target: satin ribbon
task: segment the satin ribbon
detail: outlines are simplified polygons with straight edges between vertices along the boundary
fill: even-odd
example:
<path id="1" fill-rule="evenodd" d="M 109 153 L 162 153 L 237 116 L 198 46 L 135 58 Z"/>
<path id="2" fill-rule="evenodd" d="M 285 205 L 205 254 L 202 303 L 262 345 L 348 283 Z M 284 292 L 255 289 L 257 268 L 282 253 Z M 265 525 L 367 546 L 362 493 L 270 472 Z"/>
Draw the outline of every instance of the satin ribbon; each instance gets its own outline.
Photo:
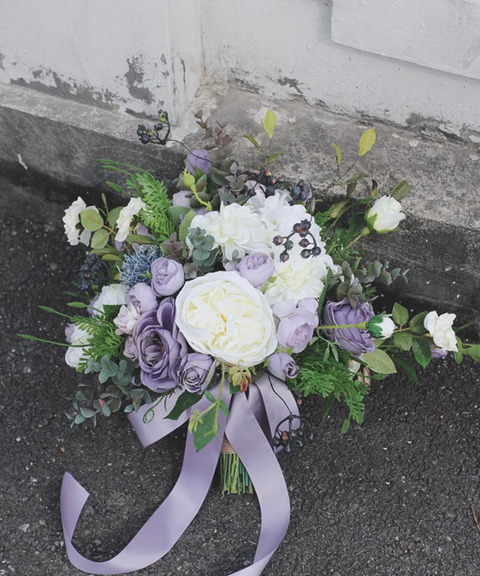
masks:
<path id="1" fill-rule="evenodd" d="M 69 473 L 65 474 L 61 491 L 61 511 L 67 554 L 72 564 L 80 570 L 94 574 L 120 574 L 141 569 L 152 564 L 161 558 L 170 550 L 193 520 L 205 499 L 211 484 L 221 450 L 221 438 L 225 434 L 238 455 L 251 478 L 259 501 L 262 520 L 261 532 L 253 564 L 229 576 L 259 576 L 285 535 L 289 523 L 290 507 L 288 492 L 283 475 L 269 441 L 278 423 L 291 413 L 298 415 L 298 409 L 293 397 L 284 382 L 270 376 L 263 376 L 260 380 L 250 386 L 249 395 L 238 393 L 231 397 L 226 389 L 222 398 L 230 409 L 228 421 L 223 415 L 219 416 L 219 438 L 215 438 L 199 452 L 195 451 L 192 435 L 188 433 L 183 464 L 177 483 L 164 501 L 131 541 L 117 556 L 105 562 L 95 562 L 84 557 L 73 547 L 72 540 L 79 517 L 89 494 Z M 128 416 L 144 447 L 164 437 L 177 428 L 189 418 L 191 410 L 183 414 L 179 420 L 174 421 L 164 418 L 174 406 L 175 396 L 166 404 L 161 404 L 155 408 L 155 417 L 147 424 L 142 421 L 148 406 Z M 201 412 L 211 403 L 204 398 L 196 406 Z"/>

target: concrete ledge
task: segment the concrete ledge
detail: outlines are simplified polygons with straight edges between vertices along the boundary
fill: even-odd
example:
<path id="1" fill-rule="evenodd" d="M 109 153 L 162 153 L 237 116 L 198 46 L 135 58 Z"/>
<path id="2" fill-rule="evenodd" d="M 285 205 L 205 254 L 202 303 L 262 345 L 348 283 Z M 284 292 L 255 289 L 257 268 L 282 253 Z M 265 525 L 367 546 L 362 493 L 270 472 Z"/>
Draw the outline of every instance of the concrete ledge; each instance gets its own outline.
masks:
<path id="1" fill-rule="evenodd" d="M 461 322 L 472 322 L 476 329 L 480 329 L 480 198 L 478 191 L 480 180 L 480 151 L 478 146 L 449 139 L 442 132 L 425 132 L 421 126 L 408 130 L 363 118 L 349 118 L 298 102 L 270 102 L 258 94 L 241 91 L 231 87 L 202 89 L 189 117 L 174 132 L 173 136 L 193 146 L 199 144 L 200 134 L 195 128 L 193 113 L 200 108 L 220 121 L 228 122 L 230 134 L 239 137 L 237 156 L 245 169 L 256 172 L 263 161 L 255 150 L 241 135 L 247 132 L 262 139 L 261 121 L 268 107 L 276 110 L 278 122 L 273 149 L 285 153 L 273 170 L 294 179 L 304 177 L 319 190 L 335 176 L 335 155 L 330 145 L 333 141 L 342 148 L 345 163 L 355 158 L 358 140 L 364 129 L 373 125 L 377 132 L 377 143 L 372 151 L 361 160 L 357 169 L 374 175 L 382 193 L 388 193 L 396 182 L 407 179 L 412 191 L 402 202 L 408 216 L 398 233 L 367 239 L 365 248 L 371 256 L 411 270 L 408 284 L 396 283 L 393 290 L 402 298 L 425 302 L 441 311 L 452 311 L 458 313 Z M 37 93 L 27 89 L 0 85 L 0 154 L 1 186 L 0 209 L 36 219 L 47 219 L 51 224 L 58 225 L 65 206 L 81 192 L 88 202 L 105 189 L 106 176 L 96 159 L 104 158 L 131 163 L 152 171 L 160 178 L 174 178 L 182 168 L 185 151 L 179 147 L 163 148 L 140 145 L 135 135 L 138 120 L 127 115 L 103 110 Z M 326 204 L 332 200 L 332 196 L 321 198 Z M 359 185 L 358 194 L 366 191 Z"/>

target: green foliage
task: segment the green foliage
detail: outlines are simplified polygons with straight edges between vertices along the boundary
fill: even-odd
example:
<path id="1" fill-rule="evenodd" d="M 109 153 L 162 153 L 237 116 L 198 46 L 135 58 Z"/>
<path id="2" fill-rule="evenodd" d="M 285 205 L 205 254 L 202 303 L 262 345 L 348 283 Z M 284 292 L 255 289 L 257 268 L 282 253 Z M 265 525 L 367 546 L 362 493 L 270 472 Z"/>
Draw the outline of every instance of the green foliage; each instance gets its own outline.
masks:
<path id="1" fill-rule="evenodd" d="M 429 343 L 426 339 L 420 338 L 413 338 L 412 343 L 412 350 L 416 361 L 424 368 L 430 363 L 432 357 L 431 354 L 431 349 Z"/>
<path id="2" fill-rule="evenodd" d="M 173 420 L 178 420 L 178 419 L 184 411 L 197 403 L 201 400 L 202 396 L 201 394 L 184 391 L 178 398 L 176 403 L 172 411 L 168 414 L 167 418 Z"/>
<path id="3" fill-rule="evenodd" d="M 409 317 L 408 310 L 396 302 L 393 307 L 392 314 L 393 320 L 400 326 L 402 326 L 408 322 Z"/>
<path id="4" fill-rule="evenodd" d="M 396 373 L 396 369 L 394 364 L 392 360 L 388 354 L 384 351 L 378 348 L 376 348 L 372 353 L 362 354 L 361 358 L 361 362 L 365 363 L 368 368 L 380 374 L 391 374 Z"/>

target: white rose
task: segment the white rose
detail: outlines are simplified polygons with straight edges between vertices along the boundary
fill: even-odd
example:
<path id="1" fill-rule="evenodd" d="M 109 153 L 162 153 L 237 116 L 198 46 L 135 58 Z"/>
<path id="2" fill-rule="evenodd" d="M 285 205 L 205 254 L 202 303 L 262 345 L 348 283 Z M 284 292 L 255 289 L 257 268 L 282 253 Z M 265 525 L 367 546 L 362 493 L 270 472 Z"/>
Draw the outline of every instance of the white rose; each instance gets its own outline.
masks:
<path id="1" fill-rule="evenodd" d="M 99 296 L 91 302 L 91 307 L 94 308 L 93 313 L 94 316 L 98 314 L 97 310 L 103 311 L 103 305 L 126 305 L 128 302 L 128 293 L 130 289 L 128 286 L 121 284 L 111 284 L 113 285 L 104 286 Z"/>
<path id="2" fill-rule="evenodd" d="M 74 326 L 73 330 L 70 337 L 72 346 L 67 349 L 65 356 L 65 360 L 67 364 L 72 367 L 77 368 L 80 361 L 83 357 L 85 353 L 85 348 L 83 345 L 89 344 L 88 343 L 90 336 L 86 330 L 81 329 L 77 326 Z"/>
<path id="3" fill-rule="evenodd" d="M 140 317 L 140 312 L 131 304 L 127 305 L 129 306 L 122 305 L 118 315 L 113 321 L 117 328 L 115 332 L 119 335 L 123 334 L 132 335 L 135 327 Z"/>
<path id="4" fill-rule="evenodd" d="M 215 241 L 214 246 L 221 248 L 224 258 L 230 261 L 233 259 L 233 253 L 237 250 L 239 259 L 254 251 L 272 254 L 272 241 L 274 234 L 266 228 L 261 219 L 259 214 L 255 213 L 252 206 L 247 205 L 241 206 L 235 203 L 226 206 L 222 205 L 219 212 L 214 211 L 195 216 L 191 223 L 190 228 L 200 228 L 213 237 Z M 187 238 L 187 244 L 192 247 Z"/>
<path id="5" fill-rule="evenodd" d="M 147 207 L 141 198 L 133 197 L 129 202 L 120 212 L 116 223 L 118 230 L 115 239 L 118 242 L 122 242 L 128 237 L 133 217 L 139 213 L 139 212 Z"/>
<path id="6" fill-rule="evenodd" d="M 455 333 L 452 328 L 452 324 L 457 315 L 445 313 L 439 316 L 435 310 L 427 314 L 424 320 L 424 326 L 429 333 L 431 335 L 436 346 L 445 351 L 458 352 Z"/>
<path id="7" fill-rule="evenodd" d="M 186 282 L 176 299 L 176 322 L 180 330 L 195 351 L 210 355 L 221 361 L 229 364 L 250 367 L 262 362 L 277 348 L 276 332 L 273 314 L 264 296 L 247 281 L 235 272 L 217 272 Z"/>
<path id="8" fill-rule="evenodd" d="M 78 245 L 79 241 L 88 246 L 91 236 L 91 232 L 87 230 L 80 231 L 80 229 L 76 227 L 80 222 L 80 213 L 87 209 L 87 207 L 84 201 L 79 196 L 78 199 L 72 203 L 70 207 L 65 210 L 65 216 L 61 219 L 64 223 L 64 227 L 70 246 Z M 94 206 L 90 206 L 88 209 L 92 209 L 98 212 L 98 209 Z"/>
<path id="9" fill-rule="evenodd" d="M 368 225 L 378 233 L 383 234 L 394 230 L 402 220 L 406 218 L 405 214 L 403 213 L 401 204 L 393 198 L 389 196 L 384 196 L 377 200 L 365 215 L 365 219 Z"/>

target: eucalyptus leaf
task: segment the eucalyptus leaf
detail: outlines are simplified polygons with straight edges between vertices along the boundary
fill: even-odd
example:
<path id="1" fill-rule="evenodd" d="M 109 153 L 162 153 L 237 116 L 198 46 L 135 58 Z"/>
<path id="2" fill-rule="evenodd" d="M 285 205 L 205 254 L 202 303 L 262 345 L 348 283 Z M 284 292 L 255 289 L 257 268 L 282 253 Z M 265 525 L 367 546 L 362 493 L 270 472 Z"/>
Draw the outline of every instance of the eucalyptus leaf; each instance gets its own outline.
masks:
<path id="1" fill-rule="evenodd" d="M 180 223 L 180 219 L 182 215 L 186 215 L 190 210 L 190 208 L 189 207 L 181 206 L 170 206 L 168 209 L 174 225 L 178 225 Z"/>
<path id="2" fill-rule="evenodd" d="M 103 229 L 96 230 L 93 235 L 91 239 L 91 244 L 92 248 L 96 249 L 100 249 L 105 247 L 108 242 L 110 234 L 109 230 Z"/>
<path id="3" fill-rule="evenodd" d="M 194 210 L 190 210 L 185 216 L 179 228 L 179 241 L 184 242 L 188 236 L 189 228 L 193 219 L 196 215 L 196 213 Z"/>
<path id="4" fill-rule="evenodd" d="M 138 244 L 155 244 L 156 240 L 153 238 L 149 236 L 136 234 L 132 234 L 127 237 L 125 240 L 131 244 L 135 243 Z"/>
<path id="5" fill-rule="evenodd" d="M 117 220 L 120 213 L 123 208 L 124 207 L 120 206 L 113 209 L 108 213 L 107 220 L 108 224 L 113 228 L 115 225 Z"/>
<path id="6" fill-rule="evenodd" d="M 94 231 L 98 230 L 102 228 L 104 223 L 102 216 L 98 212 L 98 211 L 91 208 L 83 210 L 80 214 L 80 218 L 82 225 L 85 229 L 90 231 Z"/>

